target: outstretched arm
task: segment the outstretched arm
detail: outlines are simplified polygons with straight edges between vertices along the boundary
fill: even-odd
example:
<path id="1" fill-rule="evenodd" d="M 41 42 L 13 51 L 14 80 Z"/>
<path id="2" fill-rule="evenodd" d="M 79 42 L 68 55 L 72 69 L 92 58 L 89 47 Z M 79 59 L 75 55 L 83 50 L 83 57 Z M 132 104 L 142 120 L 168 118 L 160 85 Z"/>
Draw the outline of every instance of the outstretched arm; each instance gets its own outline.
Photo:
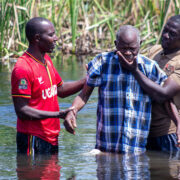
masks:
<path id="1" fill-rule="evenodd" d="M 180 86 L 174 81 L 170 78 L 168 78 L 165 82 L 163 86 L 161 86 L 154 82 L 143 74 L 139 69 L 138 69 L 136 60 L 135 60 L 132 62 L 128 62 L 121 53 L 120 51 L 117 51 L 117 53 L 119 57 L 120 62 L 123 68 L 124 68 L 131 71 L 134 75 L 136 79 L 145 92 L 149 94 L 154 100 L 161 103 L 173 97 L 176 93 L 180 91 Z"/>
<path id="2" fill-rule="evenodd" d="M 148 78 L 139 70 L 136 71 L 134 71 L 134 75 L 136 79 L 140 85 L 144 90 L 147 93 L 156 101 L 161 103 L 168 100 L 173 97 L 176 93 L 180 91 L 180 86 L 173 80 L 169 77 L 164 83 L 162 87 Z"/>
<path id="3" fill-rule="evenodd" d="M 65 82 L 60 86 L 57 88 L 57 92 L 59 97 L 64 98 L 74 94 L 80 91 L 83 87 L 86 80 L 86 77 L 82 79 L 77 81 L 69 82 Z"/>
<path id="4" fill-rule="evenodd" d="M 29 103 L 29 99 L 25 98 L 18 97 L 14 97 L 13 100 L 14 105 L 15 109 L 15 111 L 17 115 L 20 119 L 29 120 L 36 120 L 50 118 L 63 118 L 63 120 L 68 112 L 73 110 L 73 108 L 72 107 L 67 109 L 63 111 L 64 110 L 54 112 L 52 111 L 44 111 L 36 109 L 33 108 L 28 105 Z"/>
<path id="5" fill-rule="evenodd" d="M 73 111 L 69 112 L 66 117 L 64 123 L 64 125 L 67 131 L 73 134 L 75 134 L 75 128 L 77 127 L 76 123 L 76 119 L 77 113 L 80 109 L 82 109 L 87 102 L 94 88 L 89 86 L 85 83 L 83 88 L 81 92 L 74 100 L 72 104 Z"/>

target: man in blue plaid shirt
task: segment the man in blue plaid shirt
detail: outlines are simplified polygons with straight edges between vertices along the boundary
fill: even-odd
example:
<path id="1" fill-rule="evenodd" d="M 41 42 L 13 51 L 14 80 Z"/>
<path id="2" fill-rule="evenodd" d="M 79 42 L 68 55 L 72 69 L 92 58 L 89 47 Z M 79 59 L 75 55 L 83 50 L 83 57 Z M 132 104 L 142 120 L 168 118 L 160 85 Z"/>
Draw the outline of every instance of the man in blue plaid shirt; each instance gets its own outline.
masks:
<path id="1" fill-rule="evenodd" d="M 136 61 L 137 67 L 143 74 L 156 83 L 160 85 L 167 79 L 166 75 L 159 67 L 157 63 L 138 53 L 140 48 L 140 33 L 134 26 L 126 25 L 121 27 L 117 33 L 115 43 L 117 51 L 107 52 L 97 55 L 88 65 L 88 72 L 87 81 L 82 91 L 75 99 L 72 105 L 75 109 L 74 112 L 69 112 L 65 119 L 64 124 L 67 130 L 71 133 L 75 134 L 76 120 L 76 114 L 87 102 L 95 86 L 99 88 L 98 95 L 97 120 L 96 143 L 95 148 L 101 151 L 106 152 L 129 153 L 144 153 L 151 120 L 151 97 L 141 88 L 132 71 L 127 70 L 124 65 L 122 58 L 126 60 L 130 64 Z"/>

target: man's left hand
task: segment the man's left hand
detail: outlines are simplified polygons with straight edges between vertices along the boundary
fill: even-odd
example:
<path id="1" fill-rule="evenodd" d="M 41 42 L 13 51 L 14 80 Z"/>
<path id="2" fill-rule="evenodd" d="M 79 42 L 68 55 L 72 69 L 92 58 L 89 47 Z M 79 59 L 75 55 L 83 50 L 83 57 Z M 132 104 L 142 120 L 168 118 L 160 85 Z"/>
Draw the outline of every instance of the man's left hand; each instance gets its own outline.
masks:
<path id="1" fill-rule="evenodd" d="M 65 129 L 70 133 L 75 135 L 75 128 L 77 127 L 76 122 L 76 112 L 72 111 L 70 111 L 65 118 L 64 123 Z"/>
<path id="2" fill-rule="evenodd" d="M 124 68 L 130 71 L 134 72 L 138 69 L 136 59 L 138 57 L 135 56 L 133 61 L 129 62 L 123 55 L 120 51 L 117 51 L 116 54 L 118 55 L 120 63 L 122 66 Z"/>

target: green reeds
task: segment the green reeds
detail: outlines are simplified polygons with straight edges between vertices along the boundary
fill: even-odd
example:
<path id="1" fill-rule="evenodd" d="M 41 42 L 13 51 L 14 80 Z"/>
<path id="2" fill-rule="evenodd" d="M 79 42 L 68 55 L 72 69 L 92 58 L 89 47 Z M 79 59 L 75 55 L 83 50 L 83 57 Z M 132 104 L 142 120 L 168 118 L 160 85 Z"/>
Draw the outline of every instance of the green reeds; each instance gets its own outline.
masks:
<path id="1" fill-rule="evenodd" d="M 113 20 L 114 20 L 115 16 L 112 11 L 112 9 L 113 11 L 112 0 L 109 1 L 110 5 L 110 10 L 111 10 L 109 14 L 108 10 L 105 11 L 107 12 L 105 12 L 97 0 L 94 0 L 95 3 L 101 14 L 103 15 L 104 19 L 105 20 L 101 21 L 101 23 L 104 22 L 102 23 L 107 23 L 111 37 L 111 43 L 113 43 L 115 39 L 114 25 Z"/>
<path id="2" fill-rule="evenodd" d="M 115 34 L 120 25 L 129 24 L 136 26 L 141 32 L 143 42 L 141 50 L 146 53 L 147 48 L 152 45 L 159 42 L 163 26 L 170 16 L 180 13 L 180 0 L 159 0 L 161 1 L 153 0 L 86 0 L 37 0 L 0 0 L 0 57 L 14 55 L 26 49 L 28 44 L 25 35 L 25 25 L 29 18 L 36 16 L 42 16 L 52 21 L 55 26 L 57 35 L 59 37 L 59 46 L 66 52 L 71 52 L 76 53 L 76 46 L 80 46 L 79 50 L 83 47 L 89 44 L 87 41 L 91 41 L 91 47 L 87 47 L 92 51 L 97 49 L 110 49 L 114 48 Z M 76 40 L 82 41 L 80 43 Z"/>
<path id="3" fill-rule="evenodd" d="M 7 57 L 13 53 L 14 54 L 15 54 L 23 49 L 25 48 L 23 47 L 28 47 L 25 44 L 26 41 L 24 29 L 25 28 L 25 24 L 28 18 L 29 18 L 27 13 L 26 4 L 28 2 L 24 3 L 23 1 L 5 0 L 2 0 L 0 6 L 1 11 L 0 22 L 0 27 L 1 31 L 0 32 L 0 57 L 3 58 L 9 58 Z M 16 3 L 19 2 L 19 4 Z"/>
<path id="4" fill-rule="evenodd" d="M 81 0 L 69 0 L 70 11 L 71 25 L 72 41 L 72 52 L 75 52 L 75 46 L 76 34 L 76 30 L 77 32 L 76 27 L 77 23 L 78 11 L 79 1 Z"/>
<path id="5" fill-rule="evenodd" d="M 9 34 L 9 32 L 7 31 L 10 27 L 12 25 L 8 24 L 10 23 L 10 20 L 12 12 L 12 8 L 9 7 L 9 5 L 8 1 L 1 1 L 1 5 L 0 10 L 1 8 L 0 14 L 1 12 L 0 19 L 0 33 L 1 31 L 0 38 L 0 57 L 1 57 L 9 52 L 8 51 L 7 43 L 3 42 L 7 39 L 6 38 Z"/>

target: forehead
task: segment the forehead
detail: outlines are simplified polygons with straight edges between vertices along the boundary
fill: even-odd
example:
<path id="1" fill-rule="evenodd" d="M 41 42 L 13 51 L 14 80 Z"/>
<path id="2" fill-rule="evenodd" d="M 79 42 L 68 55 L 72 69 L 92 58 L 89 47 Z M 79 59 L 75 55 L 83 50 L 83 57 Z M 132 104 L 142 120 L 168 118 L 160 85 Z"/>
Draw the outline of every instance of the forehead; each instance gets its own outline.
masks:
<path id="1" fill-rule="evenodd" d="M 177 22 L 170 19 L 169 21 L 168 19 L 168 21 L 164 28 L 167 29 L 171 30 L 178 31 L 180 32 L 180 23 Z"/>
<path id="2" fill-rule="evenodd" d="M 54 27 L 52 23 L 48 21 L 42 21 L 39 26 L 39 29 L 41 33 L 45 33 L 54 31 Z"/>
<path id="3" fill-rule="evenodd" d="M 119 44 L 124 45 L 128 44 L 129 45 L 137 46 L 138 44 L 138 40 L 137 33 L 134 31 L 129 31 L 131 30 L 124 32 L 122 32 L 117 40 L 119 43 Z"/>

